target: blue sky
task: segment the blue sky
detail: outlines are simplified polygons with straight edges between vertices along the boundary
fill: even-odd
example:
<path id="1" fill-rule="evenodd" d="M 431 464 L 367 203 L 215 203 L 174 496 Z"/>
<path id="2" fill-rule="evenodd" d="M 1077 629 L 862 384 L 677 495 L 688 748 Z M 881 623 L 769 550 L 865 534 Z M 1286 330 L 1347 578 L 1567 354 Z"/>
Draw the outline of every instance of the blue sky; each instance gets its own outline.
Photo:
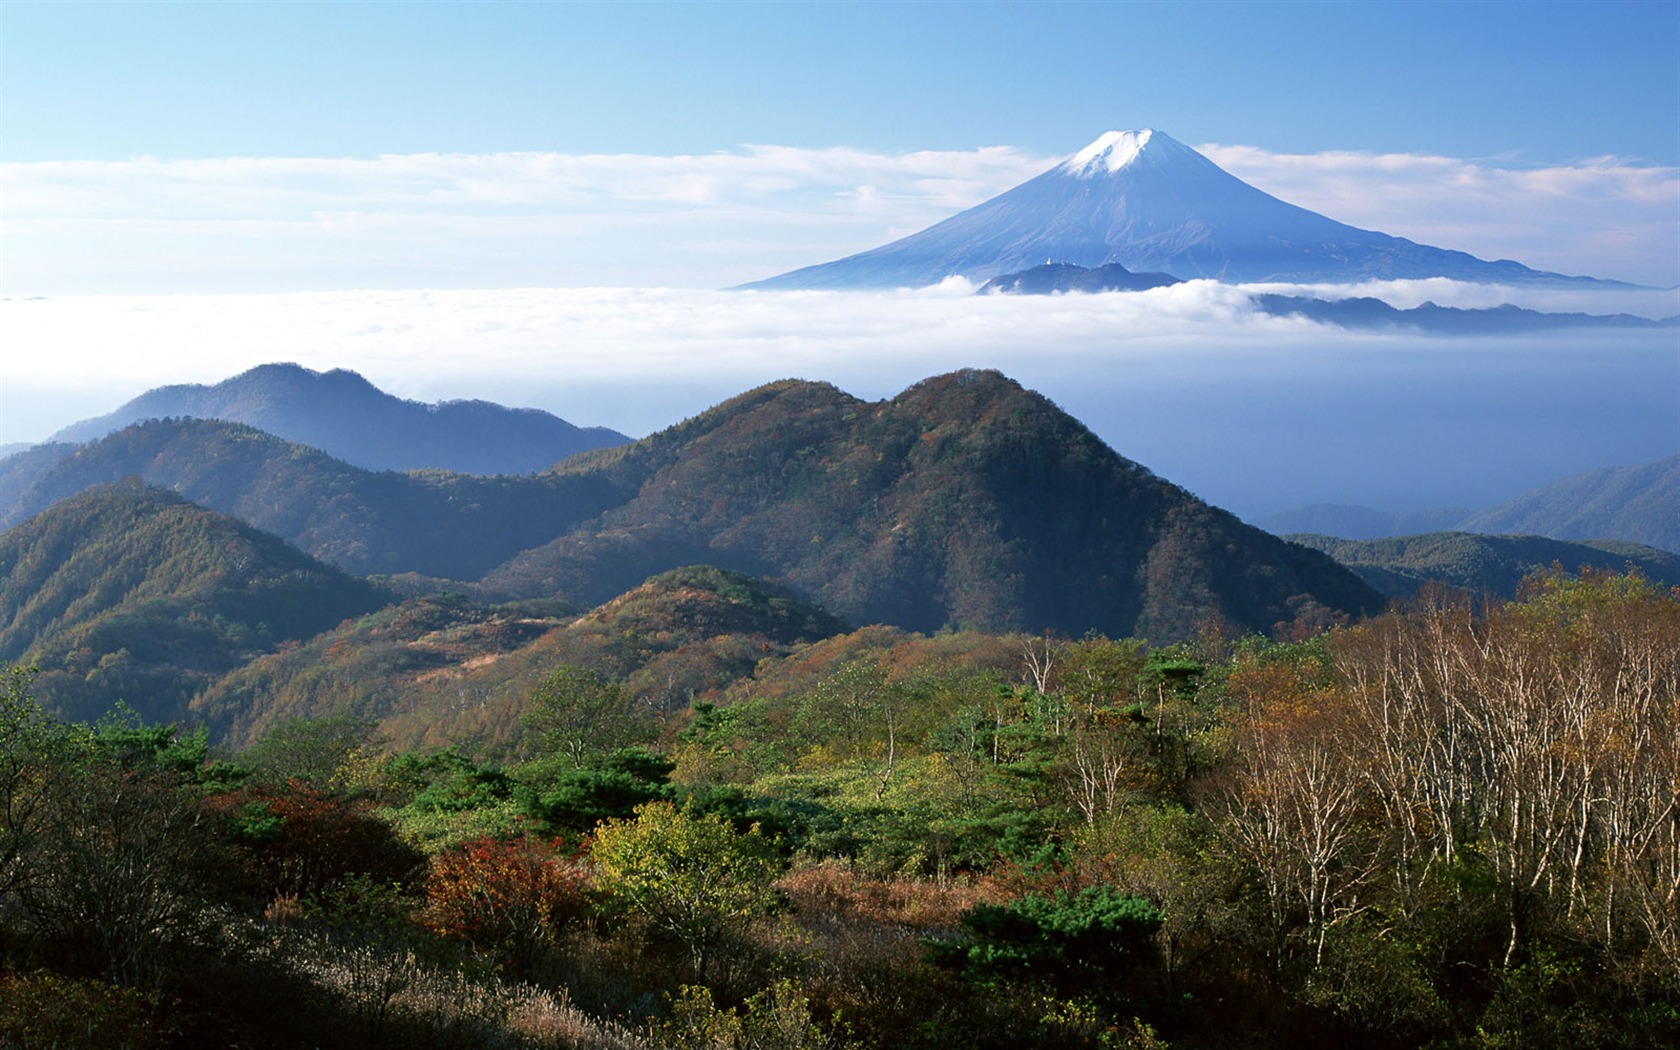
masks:
<path id="1" fill-rule="evenodd" d="M 1671 333 L 1532 347 L 1351 334 L 1256 316 L 1225 288 L 1203 286 L 1100 303 L 973 303 L 957 288 L 910 294 L 734 296 L 715 289 L 845 255 L 913 232 L 1028 179 L 1107 131 L 1159 127 L 1265 191 L 1348 223 L 1478 255 L 1667 288 L 1680 283 L 1680 3 L 172 3 L 0 3 L 0 443 L 35 440 L 165 382 L 213 382 L 267 360 L 356 369 L 390 392 L 423 399 L 482 396 L 640 435 L 757 383 L 798 374 L 879 398 L 950 367 L 997 367 L 1066 404 L 1116 448 L 1220 504 L 1251 514 L 1318 500 L 1399 508 L 1485 504 L 1566 473 L 1680 451 L 1680 354 Z M 1523 299 L 1515 290 L 1415 283 L 1320 292 L 1382 295 L 1392 301 L 1676 315 L 1680 293 Z M 1212 406 L 1186 427 L 1181 405 Z"/>
<path id="2" fill-rule="evenodd" d="M 1334 149 L 1507 157 L 1524 164 L 1550 164 L 1609 154 L 1680 166 L 1680 5 L 1670 2 L 1620 3 L 308 3 L 7 3 L 0 4 L 0 87 L 6 100 L 0 160 L 43 160 L 242 156 L 367 156 L 381 153 L 514 151 L 704 153 L 750 143 L 898 151 L 1008 145 L 1044 155 L 1070 152 L 1108 128 L 1157 126 L 1188 142 L 1246 143 L 1293 154 Z"/>

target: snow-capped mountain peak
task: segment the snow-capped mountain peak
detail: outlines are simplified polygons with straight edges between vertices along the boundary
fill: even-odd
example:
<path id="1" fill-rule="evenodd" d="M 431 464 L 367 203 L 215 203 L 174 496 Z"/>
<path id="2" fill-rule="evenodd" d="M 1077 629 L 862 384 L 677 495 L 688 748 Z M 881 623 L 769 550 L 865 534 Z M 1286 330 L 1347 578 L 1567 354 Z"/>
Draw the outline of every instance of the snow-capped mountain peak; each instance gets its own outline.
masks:
<path id="1" fill-rule="evenodd" d="M 1183 280 L 1208 278 L 1233 283 L 1320 283 L 1441 277 L 1490 283 L 1591 281 L 1533 270 L 1511 261 L 1492 262 L 1348 225 L 1278 199 L 1228 173 L 1200 153 L 1160 131 L 1108 131 L 1072 156 L 1028 181 L 916 233 L 855 255 L 782 274 L 743 288 L 924 287 L 956 274 L 977 283 L 1052 262 L 1093 269 L 1116 264 L 1136 273 L 1162 272 Z"/>
<path id="2" fill-rule="evenodd" d="M 1085 178 L 1117 172 L 1137 158 L 1154 134 L 1150 128 L 1139 131 L 1108 131 L 1075 154 L 1061 166 L 1064 171 L 1077 177 Z"/>

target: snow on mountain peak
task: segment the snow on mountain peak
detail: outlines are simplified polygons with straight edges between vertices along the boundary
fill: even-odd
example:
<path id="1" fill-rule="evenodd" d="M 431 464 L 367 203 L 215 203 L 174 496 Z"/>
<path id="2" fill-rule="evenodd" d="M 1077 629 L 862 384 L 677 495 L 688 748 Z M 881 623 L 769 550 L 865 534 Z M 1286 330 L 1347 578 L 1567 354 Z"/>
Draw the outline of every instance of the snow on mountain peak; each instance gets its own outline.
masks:
<path id="1" fill-rule="evenodd" d="M 1063 164 L 1063 170 L 1080 177 L 1090 177 L 1119 171 L 1136 158 L 1151 139 L 1153 132 L 1149 128 L 1139 131 L 1112 131 L 1106 132 Z"/>

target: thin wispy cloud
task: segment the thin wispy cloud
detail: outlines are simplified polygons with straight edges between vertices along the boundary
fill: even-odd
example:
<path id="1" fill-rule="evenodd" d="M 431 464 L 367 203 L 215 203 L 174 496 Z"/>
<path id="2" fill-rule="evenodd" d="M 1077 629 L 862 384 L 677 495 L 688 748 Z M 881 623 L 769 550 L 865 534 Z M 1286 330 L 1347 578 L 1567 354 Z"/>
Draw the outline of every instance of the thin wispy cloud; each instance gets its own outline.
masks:
<path id="1" fill-rule="evenodd" d="M 1621 158 L 1596 158 L 1565 166 L 1522 167 L 1440 156 L 1339 151 L 1299 155 L 1273 153 L 1250 146 L 1202 145 L 1197 149 L 1230 172 L 1275 196 L 1353 225 L 1492 259 L 1510 258 L 1538 269 L 1611 278 L 1668 287 L 1680 282 L 1680 169 L 1637 164 Z"/>
<path id="2" fill-rule="evenodd" d="M 49 162 L 0 165 L 0 232 L 7 244 L 0 287 L 7 294 L 327 289 L 356 287 L 665 286 L 714 289 L 841 256 L 914 232 L 1028 179 L 1058 161 L 1007 147 L 887 154 L 862 150 L 756 146 L 709 155 L 413 154 L 360 158 L 137 159 L 117 162 Z M 1511 258 L 1540 268 L 1663 285 L 1680 282 L 1680 171 L 1605 159 L 1537 169 L 1434 156 L 1337 152 L 1291 156 L 1244 146 L 1201 146 L 1215 162 L 1272 194 L 1343 221 L 1490 258 Z"/>

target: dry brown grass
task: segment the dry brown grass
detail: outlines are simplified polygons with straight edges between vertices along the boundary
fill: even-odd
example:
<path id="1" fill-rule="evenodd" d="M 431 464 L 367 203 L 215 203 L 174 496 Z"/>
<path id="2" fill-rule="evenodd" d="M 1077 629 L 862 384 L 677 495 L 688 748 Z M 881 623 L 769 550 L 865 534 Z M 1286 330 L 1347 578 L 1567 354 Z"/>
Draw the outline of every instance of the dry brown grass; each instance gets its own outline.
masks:
<path id="1" fill-rule="evenodd" d="M 908 878 L 878 879 L 835 862 L 794 869 L 775 885 L 787 898 L 797 919 L 804 925 L 856 925 L 870 923 L 922 932 L 956 928 L 962 913 L 980 902 L 997 899 L 996 890 L 977 882 Z"/>

